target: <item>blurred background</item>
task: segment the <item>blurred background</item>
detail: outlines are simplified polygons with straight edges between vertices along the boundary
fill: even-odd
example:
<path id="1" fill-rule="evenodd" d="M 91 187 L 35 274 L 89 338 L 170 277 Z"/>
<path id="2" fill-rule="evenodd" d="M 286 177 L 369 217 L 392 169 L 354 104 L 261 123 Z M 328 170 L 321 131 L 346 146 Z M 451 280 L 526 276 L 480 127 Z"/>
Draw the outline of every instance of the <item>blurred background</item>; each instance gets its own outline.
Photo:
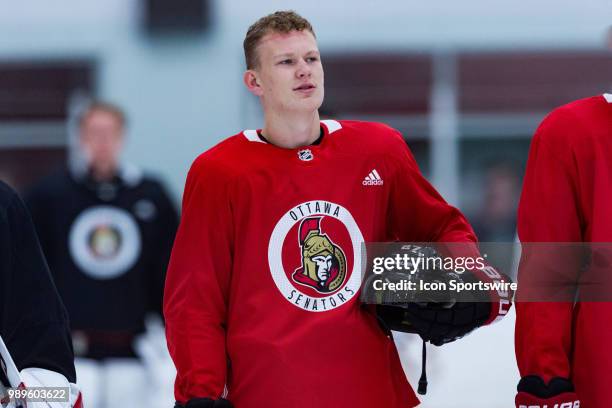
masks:
<path id="1" fill-rule="evenodd" d="M 42 176 L 65 164 L 73 153 L 75 111 L 91 96 L 122 106 L 127 116 L 127 143 L 123 159 L 162 179 L 173 201 L 178 207 L 188 167 L 198 154 L 234 133 L 263 125 L 257 100 L 244 89 L 242 42 L 248 26 L 258 18 L 279 9 L 293 9 L 311 21 L 317 34 L 325 71 L 326 98 L 321 114 L 335 119 L 360 119 L 386 122 L 402 132 L 424 173 L 447 200 L 465 212 L 482 241 L 513 242 L 515 235 L 515 216 L 531 135 L 548 111 L 571 100 L 612 91 L 612 5 L 609 0 L 502 2 L 480 0 L 432 2 L 344 0 L 321 2 L 290 1 L 186 0 L 175 2 L 156 0 L 55 1 L 25 0 L 3 3 L 0 12 L 0 178 L 22 192 Z M 511 407 L 518 374 L 514 362 L 512 317 L 463 341 L 433 351 L 429 364 L 430 391 L 423 399 L 423 407 Z M 416 384 L 420 370 L 420 343 L 399 335 L 400 348 L 411 383 Z"/>

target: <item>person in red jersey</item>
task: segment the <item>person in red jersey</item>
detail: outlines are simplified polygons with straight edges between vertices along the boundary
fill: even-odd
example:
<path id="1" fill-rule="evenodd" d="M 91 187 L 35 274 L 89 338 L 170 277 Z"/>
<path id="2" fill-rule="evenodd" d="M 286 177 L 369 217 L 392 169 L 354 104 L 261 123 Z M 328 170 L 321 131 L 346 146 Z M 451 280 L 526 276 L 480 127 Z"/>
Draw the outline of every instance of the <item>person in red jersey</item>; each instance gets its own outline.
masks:
<path id="1" fill-rule="evenodd" d="M 609 206 L 612 188 L 612 95 L 605 94 L 576 101 L 556 109 L 546 117 L 536 132 L 531 147 L 518 214 L 518 233 L 524 249 L 537 257 L 543 250 L 528 243 L 575 243 L 580 242 L 591 243 L 612 242 L 612 211 Z M 551 407 L 558 403 L 560 407 L 605 408 L 612 406 L 612 393 L 609 388 L 612 378 L 612 330 L 608 323 L 612 321 L 612 305 L 608 302 L 594 302 L 585 295 L 585 287 L 580 287 L 579 301 L 547 302 L 516 302 L 516 355 L 521 376 L 516 399 L 516 407 Z M 529 259 L 524 256 L 519 271 L 519 299 L 524 282 L 529 282 L 537 272 L 535 268 L 531 268 Z M 562 266 L 555 271 L 566 273 L 559 280 L 577 281 L 580 271 L 573 267 Z M 552 252 L 567 258 L 570 246 Z"/>
<path id="2" fill-rule="evenodd" d="M 166 281 L 164 312 L 169 349 L 177 368 L 175 392 L 178 407 L 298 408 L 309 407 L 415 407 L 419 402 L 406 379 L 394 343 L 379 326 L 375 315 L 361 306 L 358 297 L 361 281 L 361 246 L 364 241 L 459 242 L 475 243 L 473 231 L 460 212 L 446 203 L 421 174 L 400 133 L 384 124 L 353 121 L 320 120 L 318 111 L 324 97 L 324 74 L 314 32 L 309 22 L 292 12 L 276 12 L 257 21 L 248 31 L 244 44 L 247 66 L 243 83 L 261 102 L 266 122 L 262 130 L 246 130 L 229 138 L 197 157 L 189 172 L 184 193 L 182 219 L 174 245 Z M 499 314 L 499 307 L 491 307 L 491 321 Z"/>

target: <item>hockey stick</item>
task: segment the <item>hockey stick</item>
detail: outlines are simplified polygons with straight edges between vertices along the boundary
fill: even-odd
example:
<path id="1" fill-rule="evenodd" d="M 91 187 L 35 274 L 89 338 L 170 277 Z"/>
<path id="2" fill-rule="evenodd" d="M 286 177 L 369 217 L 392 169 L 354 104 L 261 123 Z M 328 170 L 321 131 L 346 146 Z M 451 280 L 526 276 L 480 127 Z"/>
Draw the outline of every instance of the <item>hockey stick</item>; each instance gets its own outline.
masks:
<path id="1" fill-rule="evenodd" d="M 0 337 L 0 363 L 3 373 L 8 381 L 10 387 L 17 389 L 21 389 L 25 387 L 20 374 L 1 336 Z M 0 391 L 2 391 L 2 399 L 0 402 L 3 407 L 5 403 L 8 403 L 8 392 L 4 386 L 0 381 Z M 15 408 L 25 408 L 26 406 L 25 401 L 19 400 L 15 400 Z"/>

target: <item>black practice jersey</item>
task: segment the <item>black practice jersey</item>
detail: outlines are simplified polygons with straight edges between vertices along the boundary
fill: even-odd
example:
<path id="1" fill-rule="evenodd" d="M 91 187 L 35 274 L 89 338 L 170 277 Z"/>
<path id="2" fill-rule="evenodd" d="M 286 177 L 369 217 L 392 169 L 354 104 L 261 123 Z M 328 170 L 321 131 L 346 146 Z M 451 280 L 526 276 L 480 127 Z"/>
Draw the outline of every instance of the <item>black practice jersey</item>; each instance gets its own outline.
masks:
<path id="1" fill-rule="evenodd" d="M 54 285 L 38 241 L 31 218 L 20 198 L 5 184 L 0 181 L 0 333 L 18 368 L 38 367 L 61 373 L 73 383 L 76 379 L 67 313 Z"/>
<path id="2" fill-rule="evenodd" d="M 26 196 L 36 227 L 54 279 L 69 312 L 73 331 L 136 333 L 143 331 L 145 315 L 149 312 L 160 313 L 165 273 L 179 218 L 175 209 L 160 183 L 135 172 L 124 172 L 108 182 L 98 183 L 86 174 L 77 175 L 67 170 L 62 170 L 42 180 Z"/>

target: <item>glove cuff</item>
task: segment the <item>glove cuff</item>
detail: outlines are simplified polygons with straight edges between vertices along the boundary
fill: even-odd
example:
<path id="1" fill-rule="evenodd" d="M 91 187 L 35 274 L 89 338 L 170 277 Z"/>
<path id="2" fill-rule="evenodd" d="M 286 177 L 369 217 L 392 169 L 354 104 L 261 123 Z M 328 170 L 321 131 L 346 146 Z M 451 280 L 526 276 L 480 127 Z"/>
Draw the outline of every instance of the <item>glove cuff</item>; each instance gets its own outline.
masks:
<path id="1" fill-rule="evenodd" d="M 550 398 L 541 398 L 525 392 L 519 392 L 516 396 L 515 400 L 516 408 L 545 408 L 549 407 L 570 408 L 580 408 L 580 401 L 576 393 L 572 392 L 566 392 Z"/>
<path id="2" fill-rule="evenodd" d="M 177 401 L 174 408 L 233 408 L 233 405 L 226 399 L 222 398 L 215 400 L 208 398 L 193 398 L 186 402 L 186 404 L 182 405 Z"/>
<path id="3" fill-rule="evenodd" d="M 490 290 L 489 295 L 491 306 L 489 318 L 485 321 L 483 325 L 491 324 L 503 318 L 509 311 L 512 305 L 512 301 L 514 293 L 511 289 L 502 289 L 498 290 Z M 479 281 L 494 283 L 512 283 L 512 279 L 491 266 L 485 264 L 484 268 L 480 269 L 471 269 L 470 271 Z"/>
<path id="4" fill-rule="evenodd" d="M 516 408 L 546 408 L 550 407 L 567 408 L 580 408 L 580 402 L 573 385 L 569 379 L 558 377 L 552 378 L 547 384 L 540 376 L 534 375 L 522 377 L 517 387 L 518 392 L 515 399 Z"/>

